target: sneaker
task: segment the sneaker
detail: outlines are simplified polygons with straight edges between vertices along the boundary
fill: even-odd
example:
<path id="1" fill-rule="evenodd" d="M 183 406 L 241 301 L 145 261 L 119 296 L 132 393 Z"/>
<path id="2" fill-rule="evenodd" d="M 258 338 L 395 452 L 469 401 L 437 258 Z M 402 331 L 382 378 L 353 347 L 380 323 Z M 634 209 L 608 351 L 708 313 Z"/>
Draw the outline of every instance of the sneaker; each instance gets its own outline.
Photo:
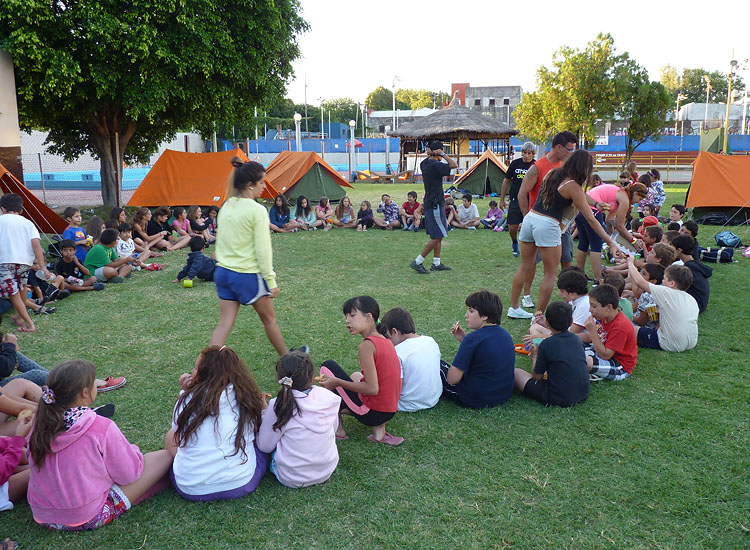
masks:
<path id="1" fill-rule="evenodd" d="M 111 283 L 124 283 L 124 278 L 120 276 L 116 276 L 108 280 Z"/>
<path id="2" fill-rule="evenodd" d="M 57 296 L 57 300 L 62 300 L 70 296 L 71 295 L 71 291 L 67 289 L 63 289 L 65 290 L 60 291 Z"/>
<path id="3" fill-rule="evenodd" d="M 507 314 L 508 317 L 514 319 L 529 319 L 534 317 L 532 313 L 526 311 L 520 307 L 514 308 L 509 306 Z"/>
<path id="4" fill-rule="evenodd" d="M 589 376 L 589 380 L 592 382 L 599 381 L 603 380 L 603 378 L 596 374 L 590 373 Z"/>
<path id="5" fill-rule="evenodd" d="M 46 303 L 55 299 L 59 292 L 59 289 L 53 285 L 49 285 L 44 294 L 44 296 L 40 305 Z"/>
<path id="6" fill-rule="evenodd" d="M 310 349 L 309 346 L 305 345 L 303 345 L 296 348 L 291 349 L 290 351 L 299 351 L 308 354 L 310 353 Z"/>
<path id="7" fill-rule="evenodd" d="M 104 283 L 99 282 L 95 282 L 97 283 L 94 283 L 93 288 L 95 291 L 99 291 L 104 290 L 105 286 Z"/>
<path id="8" fill-rule="evenodd" d="M 534 304 L 531 295 L 524 295 L 521 303 L 522 307 L 526 308 L 530 308 L 534 307 Z"/>
<path id="9" fill-rule="evenodd" d="M 474 226 L 472 226 L 467 229 L 471 230 L 476 230 L 476 227 Z"/>
<path id="10" fill-rule="evenodd" d="M 446 265 L 441 263 L 436 265 L 434 264 L 430 267 L 430 271 L 447 271 L 452 269 L 450 267 Z"/>
<path id="11" fill-rule="evenodd" d="M 428 274 L 428 272 L 425 268 L 423 264 L 417 264 L 416 260 L 414 260 L 408 265 L 418 273 L 421 274 Z"/>
<path id="12" fill-rule="evenodd" d="M 102 416 L 106 418 L 110 418 L 113 416 L 115 409 L 115 405 L 111 403 L 105 405 L 93 408 L 92 410 L 98 415 Z"/>
<path id="13" fill-rule="evenodd" d="M 126 379 L 123 377 L 114 377 L 110 376 L 104 379 L 105 385 L 97 388 L 97 392 L 101 393 L 102 392 L 110 391 L 121 387 L 126 384 Z"/>
<path id="14" fill-rule="evenodd" d="M 518 243 L 512 243 L 512 253 L 514 257 L 518 257 L 520 255 Z"/>

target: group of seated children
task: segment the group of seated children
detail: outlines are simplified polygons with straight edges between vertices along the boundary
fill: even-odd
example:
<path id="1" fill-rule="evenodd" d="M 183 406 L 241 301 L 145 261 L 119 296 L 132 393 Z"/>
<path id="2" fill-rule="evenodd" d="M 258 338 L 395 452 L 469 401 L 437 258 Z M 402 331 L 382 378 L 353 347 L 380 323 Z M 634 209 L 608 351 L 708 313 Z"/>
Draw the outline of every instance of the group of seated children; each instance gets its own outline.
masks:
<path id="1" fill-rule="evenodd" d="M 270 231 L 277 233 L 285 233 L 322 228 L 326 231 L 332 228 L 355 228 L 359 231 L 366 231 L 373 227 L 388 230 L 400 228 L 404 231 L 418 231 L 423 225 L 424 210 L 415 191 L 409 191 L 405 202 L 399 207 L 391 198 L 389 194 L 383 194 L 379 205 L 373 210 L 370 202 L 365 200 L 360 203 L 360 208 L 355 212 L 349 197 L 345 196 L 341 199 L 335 209 L 331 207 L 328 197 L 321 197 L 318 206 L 312 207 L 307 197 L 299 196 L 296 200 L 296 206 L 290 207 L 284 195 L 278 195 L 269 211 Z M 472 194 L 465 194 L 462 198 L 462 204 L 455 206 L 452 198 L 446 199 L 446 217 L 449 229 L 458 228 L 474 230 L 482 225 L 489 229 L 502 232 L 505 222 L 503 212 L 494 199 L 490 201 L 487 215 L 481 219 L 476 205 L 472 204 Z M 382 213 L 383 217 L 377 217 L 374 213 Z"/>

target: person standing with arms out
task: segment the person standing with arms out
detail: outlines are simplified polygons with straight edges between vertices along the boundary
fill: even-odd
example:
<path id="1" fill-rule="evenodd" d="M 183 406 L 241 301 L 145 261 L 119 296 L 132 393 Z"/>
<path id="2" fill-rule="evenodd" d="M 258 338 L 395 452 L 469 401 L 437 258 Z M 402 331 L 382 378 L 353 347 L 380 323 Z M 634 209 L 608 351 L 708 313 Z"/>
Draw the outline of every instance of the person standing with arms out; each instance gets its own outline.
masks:
<path id="1" fill-rule="evenodd" d="M 279 295 L 273 264 L 268 211 L 256 201 L 265 188 L 265 170 L 262 164 L 252 161 L 243 163 L 237 156 L 231 161 L 235 169 L 230 177 L 228 185 L 233 194 L 222 206 L 219 212 L 216 251 L 217 265 L 214 276 L 217 292 L 220 299 L 220 317 L 219 322 L 210 339 L 210 346 L 223 346 L 239 312 L 240 305 L 252 305 L 262 321 L 267 337 L 280 356 L 289 353 L 278 325 L 272 299 Z"/>
<path id="2" fill-rule="evenodd" d="M 520 225 L 524 215 L 520 208 L 518 200 L 518 194 L 524 178 L 531 167 L 535 162 L 534 158 L 536 150 L 536 146 L 530 142 L 525 142 L 522 147 L 521 151 L 522 157 L 514 160 L 510 164 L 502 184 L 500 203 L 504 204 L 507 194 L 506 216 L 512 241 L 512 251 L 515 258 L 520 255 L 517 238 Z M 527 288 L 525 294 L 529 294 Z"/>
<path id="3" fill-rule="evenodd" d="M 450 171 L 458 166 L 456 161 L 447 156 L 443 150 L 443 144 L 437 140 L 433 140 L 428 144 L 427 158 L 421 162 L 420 166 L 423 177 L 425 192 L 423 205 L 425 221 L 424 226 L 430 239 L 420 254 L 409 266 L 420 274 L 428 274 L 427 270 L 423 264 L 426 256 L 431 252 L 433 253 L 433 264 L 429 271 L 437 271 L 450 270 L 451 268 L 441 263 L 440 255 L 442 239 L 447 236 L 448 227 L 445 214 L 445 201 L 442 181 L 444 177 L 450 175 Z M 442 162 L 443 158 L 447 163 Z"/>
<path id="4" fill-rule="evenodd" d="M 572 132 L 563 131 L 553 137 L 551 150 L 529 167 L 517 195 L 519 207 L 523 216 L 527 215 L 532 206 L 536 203 L 539 192 L 545 177 L 552 169 L 561 167 L 575 150 L 578 138 Z M 572 263 L 572 255 L 573 249 L 572 238 L 568 232 L 564 232 L 561 238 L 562 242 L 561 261 L 567 263 Z M 528 279 L 524 281 L 524 294 L 522 306 L 527 307 L 534 307 L 530 295 L 530 289 L 535 273 L 535 268 L 528 272 Z M 521 309 L 516 299 L 516 303 L 511 302 L 511 307 L 509 311 L 509 318 L 533 318 L 533 314 Z"/>

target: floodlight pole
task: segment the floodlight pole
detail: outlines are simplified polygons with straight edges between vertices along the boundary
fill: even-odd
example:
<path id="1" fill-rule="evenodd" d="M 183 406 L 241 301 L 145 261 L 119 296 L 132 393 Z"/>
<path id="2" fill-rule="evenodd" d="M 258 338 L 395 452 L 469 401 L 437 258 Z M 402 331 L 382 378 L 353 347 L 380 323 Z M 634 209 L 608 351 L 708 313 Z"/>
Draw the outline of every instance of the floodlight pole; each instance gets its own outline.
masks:
<path id="1" fill-rule="evenodd" d="M 730 71 L 728 77 L 728 86 L 727 105 L 725 117 L 724 130 L 723 150 L 724 154 L 727 154 L 728 137 L 729 127 L 728 127 L 730 111 L 731 100 L 731 96 L 732 80 L 736 69 L 738 65 L 737 61 L 733 59 L 730 63 Z M 731 56 L 734 57 L 734 49 Z"/>
<path id="2" fill-rule="evenodd" d="M 298 153 L 302 150 L 301 141 L 301 122 L 302 116 L 298 113 L 294 114 L 295 129 L 295 133 L 296 149 Z"/>
<path id="3" fill-rule="evenodd" d="M 349 120 L 350 132 L 350 138 L 349 155 L 350 173 L 350 177 L 353 172 L 356 171 L 356 166 L 354 163 L 354 155 L 355 135 L 354 135 L 356 124 L 355 120 Z"/>
<path id="4" fill-rule="evenodd" d="M 391 129 L 391 127 L 387 125 L 386 125 L 384 129 L 385 130 L 386 144 L 386 173 L 388 173 L 389 169 L 389 165 L 390 145 L 390 139 L 389 135 L 388 135 Z"/>

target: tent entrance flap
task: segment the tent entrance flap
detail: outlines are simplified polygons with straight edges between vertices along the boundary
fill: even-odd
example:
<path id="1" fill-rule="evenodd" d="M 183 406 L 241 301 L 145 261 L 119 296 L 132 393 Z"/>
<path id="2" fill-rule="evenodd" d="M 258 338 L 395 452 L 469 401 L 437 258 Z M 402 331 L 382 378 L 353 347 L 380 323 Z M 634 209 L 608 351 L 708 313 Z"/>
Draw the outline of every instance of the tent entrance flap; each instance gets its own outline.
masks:
<path id="1" fill-rule="evenodd" d="M 344 190 L 320 164 L 316 163 L 307 171 L 289 191 L 289 198 L 295 201 L 299 196 L 304 195 L 312 202 L 319 202 L 320 197 L 326 196 L 332 202 L 338 202 L 345 194 Z"/>

